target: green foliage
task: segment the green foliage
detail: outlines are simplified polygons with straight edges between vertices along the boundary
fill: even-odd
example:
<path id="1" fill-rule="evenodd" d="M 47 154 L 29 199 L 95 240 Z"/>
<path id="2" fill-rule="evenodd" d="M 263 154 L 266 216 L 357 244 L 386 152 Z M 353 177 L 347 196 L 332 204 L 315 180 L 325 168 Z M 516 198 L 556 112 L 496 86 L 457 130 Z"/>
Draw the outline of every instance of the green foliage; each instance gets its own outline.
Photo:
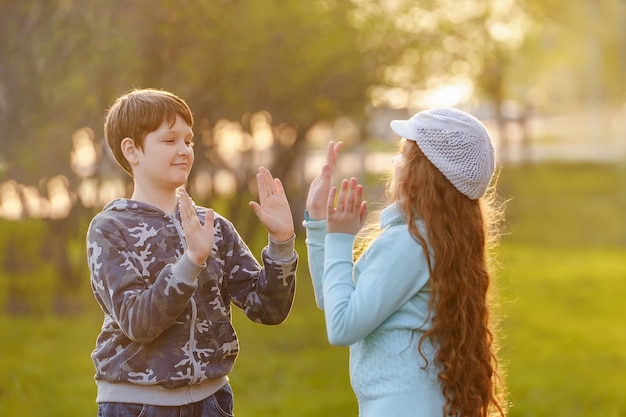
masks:
<path id="1" fill-rule="evenodd" d="M 319 120 L 347 114 L 360 116 L 366 105 L 366 92 L 375 73 L 358 42 L 358 33 L 348 20 L 349 11 L 354 7 L 350 2 L 300 1 L 260 1 L 252 0 L 226 1 L 205 0 L 194 2 L 193 7 L 184 7 L 170 0 L 138 0 L 129 4 L 123 1 L 35 0 L 26 4 L 18 0 L 9 0 L 0 5 L 0 37 L 9 41 L 0 43 L 0 85 L 2 89 L 0 123 L 3 138 L 0 142 L 0 165 L 7 175 L 21 183 L 34 184 L 43 176 L 71 174 L 67 160 L 71 147 L 71 133 L 86 125 L 101 137 L 104 112 L 120 94 L 137 87 L 151 87 L 171 90 L 189 102 L 197 119 L 213 124 L 219 119 L 240 120 L 245 113 L 268 111 L 277 123 L 288 123 L 304 130 Z"/>
<path id="2" fill-rule="evenodd" d="M 616 166 L 553 164 L 530 167 L 505 167 L 500 178 L 500 193 L 511 198 L 506 208 L 510 227 L 499 248 L 500 268 L 497 274 L 501 305 L 497 311 L 504 318 L 498 333 L 502 348 L 500 353 L 512 404 L 509 416 L 566 417 L 620 416 L 626 414 L 622 391 L 626 385 L 626 333 L 623 326 L 622 299 L 626 289 L 626 229 L 624 222 L 624 173 Z M 356 401 L 349 385 L 347 349 L 330 346 L 326 340 L 323 314 L 316 308 L 307 271 L 304 243 L 301 235 L 297 243 L 301 261 L 298 273 L 299 281 L 294 308 L 286 322 L 278 326 L 264 326 L 249 322 L 238 310 L 233 313 L 241 344 L 241 354 L 230 377 L 235 392 L 237 416 L 356 416 Z M 12 317 L 0 314 L 0 415 L 69 417 L 95 415 L 95 388 L 89 355 L 101 324 L 101 315 L 93 301 L 81 316 Z M 250 243 L 256 253 L 265 242 L 259 241 Z M 88 289 L 83 288 L 80 296 L 88 296 Z"/>
<path id="3" fill-rule="evenodd" d="M 59 284 L 59 280 L 54 270 L 54 266 L 43 258 L 44 243 L 40 237 L 48 235 L 45 225 L 42 221 L 34 219 L 25 219 L 17 222 L 0 220 L 1 231 L 0 236 L 0 311 L 4 310 L 14 313 L 32 313 L 41 314 L 52 311 Z"/>
<path id="4" fill-rule="evenodd" d="M 87 304 L 83 289 L 89 289 L 88 275 L 84 239 L 84 231 L 72 237 L 68 237 L 68 230 L 74 225 L 66 219 L 55 221 L 45 221 L 40 219 L 28 218 L 17 221 L 0 220 L 0 312 L 17 315 L 43 315 L 58 312 L 80 311 Z M 86 230 L 86 225 L 82 225 L 82 230 Z"/>
<path id="5" fill-rule="evenodd" d="M 529 16 L 524 41 L 512 61 L 509 76 L 510 89 L 522 101 L 530 100 L 549 111 L 566 110 L 586 101 L 595 106 L 602 101 L 622 103 L 626 93 L 626 87 L 623 81 L 626 64 L 626 34 L 623 29 L 626 22 L 626 3 L 621 0 L 572 1 L 554 0 L 549 2 L 532 0 L 520 2 Z"/>

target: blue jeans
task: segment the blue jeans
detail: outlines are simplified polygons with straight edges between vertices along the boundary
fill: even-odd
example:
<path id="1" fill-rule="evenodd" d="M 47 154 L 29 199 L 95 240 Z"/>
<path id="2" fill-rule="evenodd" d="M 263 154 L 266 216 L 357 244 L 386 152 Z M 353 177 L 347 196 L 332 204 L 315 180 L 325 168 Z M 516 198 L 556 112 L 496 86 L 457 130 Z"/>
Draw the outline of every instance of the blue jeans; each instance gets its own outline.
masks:
<path id="1" fill-rule="evenodd" d="M 100 403 L 98 406 L 98 417 L 230 417 L 234 416 L 233 411 L 233 394 L 230 385 L 226 384 L 225 386 L 209 397 L 199 402 L 191 404 L 179 406 L 162 406 L 138 404 L 126 403 Z"/>

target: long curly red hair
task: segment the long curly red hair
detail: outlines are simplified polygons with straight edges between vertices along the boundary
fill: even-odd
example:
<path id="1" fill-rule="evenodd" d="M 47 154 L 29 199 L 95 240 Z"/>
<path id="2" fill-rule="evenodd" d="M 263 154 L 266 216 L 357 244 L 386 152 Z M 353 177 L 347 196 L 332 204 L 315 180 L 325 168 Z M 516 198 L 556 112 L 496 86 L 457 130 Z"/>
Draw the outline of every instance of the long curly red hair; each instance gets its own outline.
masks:
<path id="1" fill-rule="evenodd" d="M 420 350 L 424 339 L 429 338 L 439 348 L 435 360 L 440 369 L 439 378 L 446 401 L 444 409 L 444 416 L 472 417 L 505 416 L 507 409 L 504 396 L 504 384 L 498 366 L 493 328 L 489 312 L 491 274 L 489 266 L 489 250 L 498 237 L 497 232 L 502 206 L 495 205 L 495 193 L 491 192 L 477 200 L 471 200 L 457 190 L 425 156 L 414 141 L 403 140 L 401 151 L 404 158 L 397 167 L 389 186 L 390 198 L 399 201 L 406 216 L 410 231 L 427 253 L 429 246 L 434 262 L 430 264 L 432 296 L 429 306 L 433 327 L 422 335 L 419 344 Z M 422 236 L 414 223 L 418 217 L 425 223 L 427 236 Z"/>

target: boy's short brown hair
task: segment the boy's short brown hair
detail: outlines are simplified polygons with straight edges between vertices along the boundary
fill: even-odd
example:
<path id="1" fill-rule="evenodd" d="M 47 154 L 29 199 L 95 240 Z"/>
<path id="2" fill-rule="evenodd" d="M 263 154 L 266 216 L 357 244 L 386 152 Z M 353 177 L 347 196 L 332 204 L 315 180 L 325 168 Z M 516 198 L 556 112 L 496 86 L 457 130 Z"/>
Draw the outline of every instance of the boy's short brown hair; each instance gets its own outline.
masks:
<path id="1" fill-rule="evenodd" d="M 142 150 L 144 140 L 147 134 L 158 129 L 165 120 L 173 126 L 178 114 L 191 128 L 194 122 L 192 113 L 186 102 L 172 93 L 163 90 L 151 89 L 135 89 L 117 98 L 107 113 L 104 125 L 105 138 L 118 164 L 128 173 L 132 176 L 132 170 L 121 150 L 121 141 L 127 137 L 131 138 L 138 149 Z"/>

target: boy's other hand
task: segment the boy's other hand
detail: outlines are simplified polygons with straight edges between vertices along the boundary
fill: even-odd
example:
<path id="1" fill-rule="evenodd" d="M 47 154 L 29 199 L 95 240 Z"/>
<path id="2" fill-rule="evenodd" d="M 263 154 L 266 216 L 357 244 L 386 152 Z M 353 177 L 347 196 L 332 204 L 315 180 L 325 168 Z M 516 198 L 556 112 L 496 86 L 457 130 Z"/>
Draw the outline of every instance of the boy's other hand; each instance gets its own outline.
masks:
<path id="1" fill-rule="evenodd" d="M 205 225 L 201 223 L 196 213 L 192 199 L 182 187 L 179 191 L 179 206 L 181 215 L 182 225 L 185 235 L 187 246 L 187 254 L 191 261 L 199 265 L 203 265 L 210 254 L 213 246 L 214 238 L 214 213 L 212 209 L 208 209 L 205 215 Z"/>
<path id="2" fill-rule="evenodd" d="M 281 181 L 277 178 L 273 178 L 269 170 L 264 167 L 260 167 L 256 177 L 259 197 L 259 203 L 252 201 L 248 204 L 253 210 L 274 241 L 281 242 L 291 239 L 294 233 L 294 225 L 291 210 Z"/>
<path id="3" fill-rule="evenodd" d="M 331 141 L 328 146 L 326 160 L 321 172 L 311 183 L 306 201 L 305 207 L 310 218 L 314 220 L 326 219 L 327 201 L 331 186 L 331 181 L 335 165 L 339 152 L 343 146 L 343 142 L 336 142 Z"/>

